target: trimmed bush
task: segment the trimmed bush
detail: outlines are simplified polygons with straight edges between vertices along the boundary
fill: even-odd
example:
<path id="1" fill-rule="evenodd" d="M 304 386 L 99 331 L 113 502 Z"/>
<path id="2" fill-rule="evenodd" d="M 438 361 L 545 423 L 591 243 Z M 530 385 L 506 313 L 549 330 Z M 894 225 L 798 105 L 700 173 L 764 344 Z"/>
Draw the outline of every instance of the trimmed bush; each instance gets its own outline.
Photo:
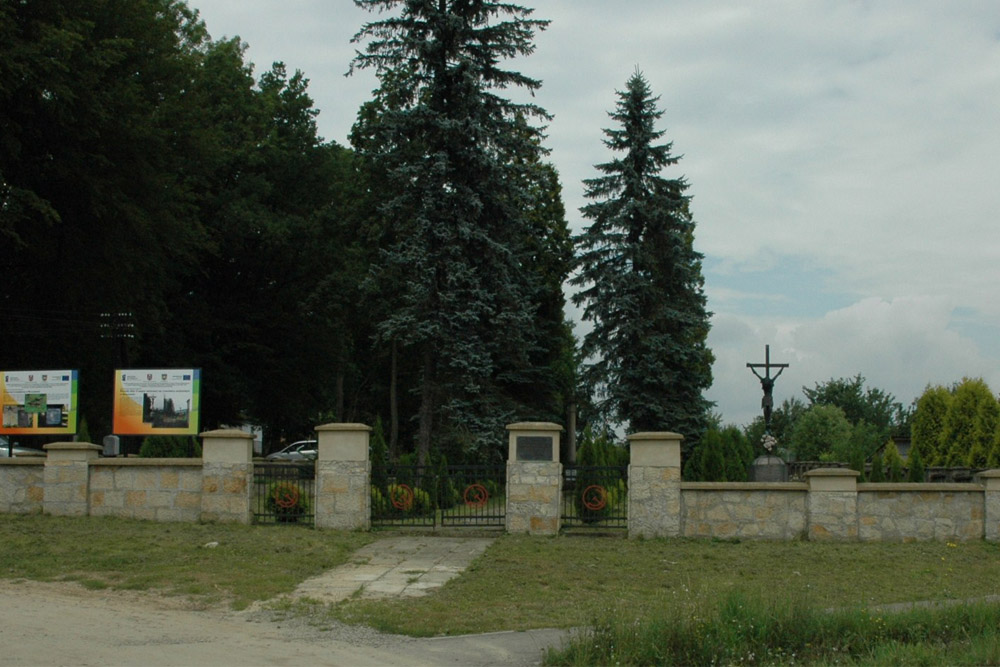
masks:
<path id="1" fill-rule="evenodd" d="M 308 498 L 295 483 L 286 481 L 280 481 L 270 484 L 265 505 L 268 512 L 274 514 L 279 522 L 296 522 L 305 515 L 309 514 L 311 508 Z"/>

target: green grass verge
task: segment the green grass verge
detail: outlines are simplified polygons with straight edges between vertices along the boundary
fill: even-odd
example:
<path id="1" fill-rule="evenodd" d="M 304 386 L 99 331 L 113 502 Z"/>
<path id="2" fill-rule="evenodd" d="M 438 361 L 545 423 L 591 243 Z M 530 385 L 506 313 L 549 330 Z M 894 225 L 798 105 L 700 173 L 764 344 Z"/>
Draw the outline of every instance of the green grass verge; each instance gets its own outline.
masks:
<path id="1" fill-rule="evenodd" d="M 364 533 L 319 531 L 296 527 L 161 523 L 110 518 L 72 518 L 41 515 L 0 515 L 0 577 L 51 581 L 79 581 L 84 587 L 153 591 L 171 595 L 184 595 L 203 606 L 226 603 L 239 610 L 255 600 L 266 600 L 293 590 L 301 581 L 347 561 L 354 551 L 376 538 Z"/>
<path id="2" fill-rule="evenodd" d="M 783 665 L 787 664 L 932 665 L 997 665 L 1000 657 L 1000 604 L 966 604 L 889 613 L 861 609 L 829 611 L 805 600 L 768 600 L 732 592 L 705 608 L 685 609 L 670 606 L 638 619 L 625 608 L 575 638 L 566 648 L 548 651 L 545 663 L 551 665 Z"/>

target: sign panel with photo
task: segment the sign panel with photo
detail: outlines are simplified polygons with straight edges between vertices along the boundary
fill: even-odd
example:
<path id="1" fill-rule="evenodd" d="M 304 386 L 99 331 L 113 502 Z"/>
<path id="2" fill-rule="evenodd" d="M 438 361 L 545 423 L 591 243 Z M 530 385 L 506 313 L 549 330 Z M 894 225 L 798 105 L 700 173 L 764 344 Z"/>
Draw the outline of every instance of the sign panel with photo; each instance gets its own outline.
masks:
<path id="1" fill-rule="evenodd" d="M 0 371 L 0 405 L 2 409 L 2 420 L 0 424 L 0 434 L 40 435 L 53 434 L 75 434 L 77 429 L 77 410 L 78 370 L 43 370 L 39 371 Z"/>
<path id="2" fill-rule="evenodd" d="M 126 369 L 115 371 L 115 390 L 113 424 L 113 432 L 118 435 L 197 435 L 199 419 L 200 369 Z"/>

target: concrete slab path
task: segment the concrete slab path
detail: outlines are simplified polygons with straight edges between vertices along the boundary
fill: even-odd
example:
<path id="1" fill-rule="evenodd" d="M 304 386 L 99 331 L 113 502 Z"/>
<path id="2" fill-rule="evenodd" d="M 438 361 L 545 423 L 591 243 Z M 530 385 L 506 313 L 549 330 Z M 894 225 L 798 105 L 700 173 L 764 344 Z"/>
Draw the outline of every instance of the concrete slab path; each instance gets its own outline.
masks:
<path id="1" fill-rule="evenodd" d="M 353 555 L 350 562 L 304 582 L 293 592 L 293 597 L 313 599 L 325 603 L 337 602 L 355 595 L 366 598 L 389 597 L 413 597 L 425 595 L 461 573 L 492 544 L 494 538 L 465 538 L 430 536 L 401 536 L 381 539 L 362 548 Z"/>

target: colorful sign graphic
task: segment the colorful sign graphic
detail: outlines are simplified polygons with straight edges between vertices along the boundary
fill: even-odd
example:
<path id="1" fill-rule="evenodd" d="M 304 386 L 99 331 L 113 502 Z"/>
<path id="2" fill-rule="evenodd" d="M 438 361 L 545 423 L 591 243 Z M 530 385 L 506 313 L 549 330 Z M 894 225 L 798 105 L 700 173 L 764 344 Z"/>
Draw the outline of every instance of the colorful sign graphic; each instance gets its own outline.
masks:
<path id="1" fill-rule="evenodd" d="M 49 434 L 76 434 L 77 424 L 78 370 L 43 370 L 39 371 L 0 371 L 0 404 L 2 408 L 2 421 L 0 425 L 0 434 L 40 435 Z"/>
<path id="2" fill-rule="evenodd" d="M 118 435 L 194 435 L 198 434 L 200 395 L 200 369 L 126 369 L 115 371 L 115 391 L 113 417 L 113 432 Z"/>

